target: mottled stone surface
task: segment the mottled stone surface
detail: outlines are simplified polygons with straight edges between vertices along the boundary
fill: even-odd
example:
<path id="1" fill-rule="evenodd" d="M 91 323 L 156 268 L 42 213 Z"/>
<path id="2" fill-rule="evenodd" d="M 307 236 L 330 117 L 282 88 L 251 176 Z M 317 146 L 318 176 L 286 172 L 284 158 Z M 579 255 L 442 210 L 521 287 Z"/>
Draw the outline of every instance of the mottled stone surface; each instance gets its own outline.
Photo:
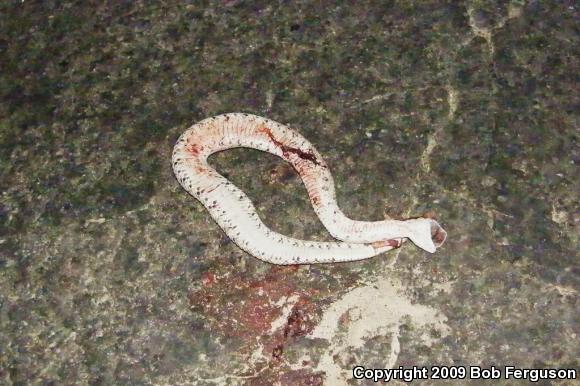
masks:
<path id="1" fill-rule="evenodd" d="M 579 291 L 580 287 L 578 133 L 579 11 L 574 1 L 406 1 L 362 2 L 338 6 L 333 2 L 232 1 L 198 3 L 4 1 L 0 12 L 0 384 L 34 384 L 353 385 L 351 367 L 461 365 L 580 368 Z M 174 180 L 169 161 L 173 142 L 188 125 L 207 116 L 233 111 L 250 112 L 292 125 L 316 145 L 334 171 L 340 204 L 347 214 L 359 219 L 435 215 L 449 232 L 448 244 L 432 256 L 408 244 L 398 251 L 360 263 L 276 268 L 247 255 L 229 241 L 202 208 Z M 264 222 L 282 233 L 305 239 L 329 239 L 310 206 L 297 174 L 275 157 L 250 150 L 233 150 L 213 157 L 213 164 L 252 197 Z M 515 384 L 503 379 L 494 384 Z"/>

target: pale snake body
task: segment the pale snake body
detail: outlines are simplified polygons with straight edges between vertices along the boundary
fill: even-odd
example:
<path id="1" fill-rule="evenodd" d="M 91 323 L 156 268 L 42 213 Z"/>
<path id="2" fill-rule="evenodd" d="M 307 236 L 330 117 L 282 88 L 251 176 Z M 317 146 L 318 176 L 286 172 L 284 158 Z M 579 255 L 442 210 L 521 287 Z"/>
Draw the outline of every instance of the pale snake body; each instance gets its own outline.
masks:
<path id="1" fill-rule="evenodd" d="M 400 246 L 403 239 L 407 238 L 426 251 L 433 252 L 445 241 L 446 233 L 435 220 L 424 218 L 404 220 L 387 220 L 371 222 L 357 221 L 347 218 L 337 205 L 333 180 L 327 165 L 313 146 L 297 132 L 283 125 L 268 119 L 249 114 L 231 113 L 202 120 L 182 134 L 174 147 L 172 159 L 174 173 L 182 186 L 205 206 L 213 218 L 231 240 L 248 253 L 262 260 L 276 264 L 303 264 L 354 261 L 369 258 Z M 206 159 L 213 153 L 236 147 L 244 147 L 256 149 L 274 154 L 289 162 L 298 172 L 306 188 L 315 212 L 333 237 L 343 242 L 320 242 L 300 240 L 282 235 L 271 230 L 260 220 L 250 199 L 239 189 L 209 165 Z"/>

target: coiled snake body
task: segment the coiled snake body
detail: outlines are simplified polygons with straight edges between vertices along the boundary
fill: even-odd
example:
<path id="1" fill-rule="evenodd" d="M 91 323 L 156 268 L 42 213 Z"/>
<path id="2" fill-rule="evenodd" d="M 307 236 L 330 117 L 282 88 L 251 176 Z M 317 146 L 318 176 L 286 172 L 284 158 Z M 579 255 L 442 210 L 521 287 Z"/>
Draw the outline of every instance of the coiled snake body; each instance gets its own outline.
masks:
<path id="1" fill-rule="evenodd" d="M 175 175 L 182 186 L 205 206 L 213 218 L 233 242 L 250 254 L 264 261 L 275 264 L 307 264 L 352 261 L 366 259 L 400 246 L 403 240 L 407 238 L 426 251 L 433 252 L 445 241 L 446 233 L 435 220 L 424 218 L 368 222 L 351 220 L 344 215 L 337 205 L 333 180 L 327 165 L 313 146 L 300 134 L 286 126 L 265 118 L 249 114 L 231 113 L 205 119 L 194 125 L 180 136 L 173 150 L 172 162 Z M 271 153 L 282 158 L 291 164 L 301 177 L 316 213 L 331 235 L 343 242 L 317 242 L 300 240 L 282 235 L 267 228 L 259 218 L 252 203 L 246 195 L 207 163 L 207 159 L 211 154 L 234 147 L 247 147 Z"/>

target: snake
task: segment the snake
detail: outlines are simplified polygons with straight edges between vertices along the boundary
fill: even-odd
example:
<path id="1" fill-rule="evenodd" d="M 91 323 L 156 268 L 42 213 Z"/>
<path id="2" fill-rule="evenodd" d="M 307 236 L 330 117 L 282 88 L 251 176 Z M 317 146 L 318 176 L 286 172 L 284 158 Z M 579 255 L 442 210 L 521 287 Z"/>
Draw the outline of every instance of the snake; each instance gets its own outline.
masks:
<path id="1" fill-rule="evenodd" d="M 227 113 L 201 120 L 189 128 L 178 139 L 172 152 L 172 165 L 174 173 L 181 186 L 204 206 L 218 225 L 234 243 L 249 254 L 265 262 L 280 265 L 327 263 L 355 261 L 370 258 L 401 246 L 404 241 L 409 240 L 424 251 L 434 253 L 444 242 L 448 234 L 435 219 L 422 217 L 403 220 L 387 219 L 379 221 L 360 221 L 351 219 L 342 212 L 337 203 L 333 177 L 326 162 L 312 144 L 294 129 L 269 119 L 246 113 Z M 309 196 L 312 207 L 324 226 L 337 241 L 311 241 L 292 238 L 271 230 L 260 219 L 252 202 L 244 192 L 208 164 L 208 157 L 214 153 L 238 147 L 255 149 L 273 154 L 290 163 L 300 176 Z"/>

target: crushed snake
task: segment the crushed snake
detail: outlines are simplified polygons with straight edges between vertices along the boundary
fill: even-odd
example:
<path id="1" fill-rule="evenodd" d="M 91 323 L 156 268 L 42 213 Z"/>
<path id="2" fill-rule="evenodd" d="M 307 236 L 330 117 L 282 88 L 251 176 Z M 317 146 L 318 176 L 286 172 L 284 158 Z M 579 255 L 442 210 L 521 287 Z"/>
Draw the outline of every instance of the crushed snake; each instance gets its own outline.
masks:
<path id="1" fill-rule="evenodd" d="M 405 220 L 388 220 L 368 222 L 352 220 L 346 217 L 337 204 L 333 179 L 328 167 L 316 149 L 295 130 L 269 119 L 245 113 L 229 113 L 205 119 L 195 124 L 180 136 L 173 150 L 172 163 L 175 176 L 184 189 L 204 205 L 215 221 L 232 241 L 248 253 L 266 262 L 282 265 L 342 262 L 366 259 L 400 246 L 405 239 L 409 239 L 417 246 L 432 253 L 445 241 L 447 234 L 435 220 L 428 218 L 416 218 Z M 328 242 L 306 241 L 285 236 L 271 230 L 260 220 L 250 199 L 238 188 L 208 164 L 207 159 L 211 154 L 236 147 L 252 148 L 276 155 L 290 163 L 299 174 L 306 188 L 314 210 L 331 235 L 342 242 Z"/>

